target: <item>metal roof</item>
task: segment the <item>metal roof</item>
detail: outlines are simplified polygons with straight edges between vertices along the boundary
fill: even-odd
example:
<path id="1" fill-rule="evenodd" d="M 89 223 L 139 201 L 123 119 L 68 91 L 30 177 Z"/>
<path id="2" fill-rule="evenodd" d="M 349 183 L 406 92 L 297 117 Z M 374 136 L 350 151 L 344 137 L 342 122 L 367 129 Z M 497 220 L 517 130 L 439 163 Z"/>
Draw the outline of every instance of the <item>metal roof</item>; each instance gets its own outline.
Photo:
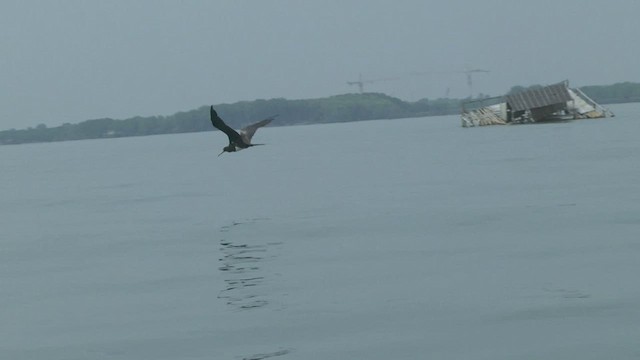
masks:
<path id="1" fill-rule="evenodd" d="M 514 94 L 505 96 L 507 102 L 513 111 L 519 111 L 543 107 L 556 104 L 564 103 L 573 100 L 568 91 L 568 85 L 566 81 L 560 83 L 540 88 L 528 90 Z"/>

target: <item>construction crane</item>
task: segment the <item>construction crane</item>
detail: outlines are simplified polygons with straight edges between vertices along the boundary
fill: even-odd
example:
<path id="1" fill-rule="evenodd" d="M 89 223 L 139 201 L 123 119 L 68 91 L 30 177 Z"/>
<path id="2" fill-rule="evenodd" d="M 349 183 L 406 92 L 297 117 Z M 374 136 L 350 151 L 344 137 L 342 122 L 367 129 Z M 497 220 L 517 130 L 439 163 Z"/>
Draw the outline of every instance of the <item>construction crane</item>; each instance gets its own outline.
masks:
<path id="1" fill-rule="evenodd" d="M 363 79 L 362 74 L 359 73 L 358 80 L 352 81 L 347 81 L 347 85 L 357 85 L 360 93 L 364 93 L 364 84 L 369 84 L 384 81 L 398 80 L 410 77 L 419 76 L 430 76 L 436 74 L 444 74 L 459 73 L 465 74 L 467 84 L 469 91 L 469 97 L 473 99 L 473 73 L 488 73 L 491 71 L 478 68 L 472 68 L 466 67 L 466 70 L 460 71 L 441 71 L 411 72 L 399 77 L 392 77 L 372 79 Z M 450 90 L 448 87 L 447 89 L 445 97 L 449 97 Z"/>
<path id="2" fill-rule="evenodd" d="M 368 84 L 378 82 L 384 81 L 388 81 L 400 79 L 399 77 L 382 78 L 374 79 L 370 79 L 364 80 L 362 76 L 362 74 L 359 74 L 358 80 L 354 81 L 347 81 L 348 86 L 349 85 L 357 85 L 360 93 L 364 93 L 364 84 Z"/>
<path id="3" fill-rule="evenodd" d="M 439 74 L 450 74 L 454 73 L 461 74 L 459 73 L 465 74 L 466 78 L 467 85 L 469 90 L 469 95 L 472 99 L 473 95 L 473 73 L 488 73 L 491 71 L 477 68 L 471 68 L 466 65 L 465 70 L 461 71 L 416 71 L 408 73 L 407 76 L 431 76 Z M 450 88 L 447 88 L 445 95 L 445 97 L 448 97 L 450 93 Z"/>
<path id="4" fill-rule="evenodd" d="M 462 71 L 466 76 L 467 80 L 467 84 L 469 88 L 469 97 L 473 99 L 473 87 L 472 74 L 475 73 L 487 73 L 491 72 L 489 70 L 477 69 L 468 69 L 464 71 Z"/>

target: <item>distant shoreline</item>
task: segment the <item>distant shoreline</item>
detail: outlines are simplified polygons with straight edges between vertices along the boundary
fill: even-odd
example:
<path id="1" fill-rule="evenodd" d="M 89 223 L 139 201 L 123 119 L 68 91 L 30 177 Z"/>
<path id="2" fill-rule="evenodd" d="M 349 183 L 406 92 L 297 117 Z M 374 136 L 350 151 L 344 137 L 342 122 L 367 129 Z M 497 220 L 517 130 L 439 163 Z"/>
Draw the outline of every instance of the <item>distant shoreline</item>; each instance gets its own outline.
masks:
<path id="1" fill-rule="evenodd" d="M 214 105 L 220 115 L 234 128 L 238 128 L 250 122 L 276 114 L 280 115 L 273 125 L 280 126 L 361 121 L 366 120 L 437 116 L 459 114 L 461 102 L 469 99 L 423 99 L 413 102 L 406 101 L 380 93 L 361 93 L 337 95 L 323 98 L 296 100 L 289 100 L 281 98 L 238 102 L 231 104 Z M 89 120 L 74 124 L 67 123 L 56 127 L 48 127 L 43 124 L 30 128 L 19 130 L 15 129 L 0 131 L 0 145 L 10 145 L 90 139 L 99 139 L 209 131 L 213 129 L 209 120 L 208 104 L 200 108 L 167 116 L 136 117 L 120 120 L 106 118 Z M 614 104 L 640 102 L 640 83 L 625 82 L 611 85 L 597 86 L 586 86 L 581 88 L 586 94 L 600 104 Z"/>

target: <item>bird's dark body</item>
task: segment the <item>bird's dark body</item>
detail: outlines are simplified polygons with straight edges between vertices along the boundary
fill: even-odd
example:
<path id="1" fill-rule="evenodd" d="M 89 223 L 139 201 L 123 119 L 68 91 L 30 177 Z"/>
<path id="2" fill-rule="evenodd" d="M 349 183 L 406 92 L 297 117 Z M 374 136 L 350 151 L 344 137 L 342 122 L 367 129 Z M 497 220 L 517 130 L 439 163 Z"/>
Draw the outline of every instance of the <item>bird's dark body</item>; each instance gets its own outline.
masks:
<path id="1" fill-rule="evenodd" d="M 223 152 L 221 154 L 225 152 L 234 152 L 254 146 L 264 144 L 252 144 L 251 140 L 257 129 L 270 123 L 275 116 L 263 120 L 245 127 L 238 132 L 230 127 L 220 118 L 211 105 L 210 111 L 211 121 L 213 126 L 226 134 L 229 140 L 229 145 L 223 148 Z"/>

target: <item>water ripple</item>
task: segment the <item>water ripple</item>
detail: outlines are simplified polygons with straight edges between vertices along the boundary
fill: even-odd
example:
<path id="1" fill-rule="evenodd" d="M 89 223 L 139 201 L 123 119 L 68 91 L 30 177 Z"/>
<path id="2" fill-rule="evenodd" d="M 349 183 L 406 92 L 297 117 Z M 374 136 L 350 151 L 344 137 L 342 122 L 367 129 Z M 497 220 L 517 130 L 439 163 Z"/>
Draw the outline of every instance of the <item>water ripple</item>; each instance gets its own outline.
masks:
<path id="1" fill-rule="evenodd" d="M 285 350 L 281 350 L 270 353 L 257 354 L 248 356 L 247 357 L 243 357 L 242 360 L 260 360 L 269 358 L 274 357 L 281 356 L 289 354 L 292 350 L 283 349 Z"/>
<path id="2" fill-rule="evenodd" d="M 257 218 L 224 226 L 219 230 L 223 235 L 220 241 L 222 255 L 218 269 L 223 273 L 225 286 L 219 293 L 218 298 L 224 300 L 226 304 L 238 310 L 247 310 L 265 307 L 270 303 L 269 294 L 264 285 L 269 279 L 269 273 L 264 268 L 265 263 L 277 257 L 281 243 L 256 243 L 255 237 L 244 238 L 238 228 L 239 226 L 252 225 L 259 221 L 268 220 L 264 218 Z"/>

